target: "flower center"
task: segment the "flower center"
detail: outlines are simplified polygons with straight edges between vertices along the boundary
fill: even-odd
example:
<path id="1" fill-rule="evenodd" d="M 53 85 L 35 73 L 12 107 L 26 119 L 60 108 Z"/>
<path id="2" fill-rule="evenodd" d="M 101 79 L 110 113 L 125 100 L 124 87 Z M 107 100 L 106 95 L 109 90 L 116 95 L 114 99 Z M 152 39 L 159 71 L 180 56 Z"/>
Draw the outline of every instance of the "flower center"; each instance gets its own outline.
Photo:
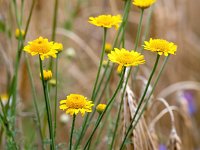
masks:
<path id="1" fill-rule="evenodd" d="M 86 100 L 81 98 L 77 96 L 72 96 L 74 97 L 69 98 L 66 103 L 66 105 L 69 107 L 67 108 L 79 109 L 84 108 L 86 104 Z"/>

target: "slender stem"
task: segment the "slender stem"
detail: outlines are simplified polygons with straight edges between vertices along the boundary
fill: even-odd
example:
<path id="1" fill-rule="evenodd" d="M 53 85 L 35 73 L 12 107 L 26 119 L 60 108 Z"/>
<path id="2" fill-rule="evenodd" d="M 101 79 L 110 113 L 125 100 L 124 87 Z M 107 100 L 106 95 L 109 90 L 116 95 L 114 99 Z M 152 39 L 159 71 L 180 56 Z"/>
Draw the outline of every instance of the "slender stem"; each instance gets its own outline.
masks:
<path id="1" fill-rule="evenodd" d="M 55 146 L 54 135 L 52 121 L 52 117 L 51 112 L 50 103 L 48 95 L 48 85 L 46 81 L 45 82 L 44 77 L 43 70 L 42 61 L 39 55 L 40 67 L 40 71 L 42 79 L 43 90 L 45 99 L 46 108 L 47 112 L 48 124 L 49 128 L 50 140 L 51 140 L 50 144 L 50 148 L 51 150 L 55 150 Z"/>
<path id="2" fill-rule="evenodd" d="M 146 23 L 145 28 L 144 34 L 142 38 L 142 43 L 145 43 L 143 42 L 147 39 L 149 31 L 150 25 L 151 22 L 152 14 L 154 7 L 152 6 L 149 11 Z M 137 66 L 134 70 L 134 71 L 132 75 L 132 79 L 131 77 L 132 80 L 131 84 L 132 82 L 132 90 L 134 88 L 133 84 L 136 78 L 137 74 L 139 70 L 139 66 Z M 143 47 L 141 50 L 138 51 L 141 53 L 143 52 Z"/>
<path id="3" fill-rule="evenodd" d="M 99 117 L 91 134 L 89 138 L 88 139 L 88 140 L 85 145 L 84 148 L 84 150 L 86 150 L 86 149 L 92 138 L 94 134 L 102 119 L 107 110 L 115 98 L 119 90 L 120 89 L 123 82 L 125 71 L 126 67 L 125 66 L 119 82 L 117 87 L 113 95 L 109 101 L 105 109 Z"/>
<path id="4" fill-rule="evenodd" d="M 154 91 L 157 84 L 164 69 L 167 62 L 169 58 L 169 57 L 170 56 L 166 57 L 164 61 L 158 74 L 154 83 L 152 87 L 152 89 L 147 99 L 146 100 L 144 105 L 141 111 L 141 112 L 135 122 L 135 125 L 134 123 L 132 128 L 135 129 L 136 126 L 142 115 L 146 109 L 147 106 L 150 100 L 150 98 L 153 92 Z"/>
<path id="5" fill-rule="evenodd" d="M 95 150 L 94 146 L 95 148 L 98 144 L 100 140 L 101 136 L 101 135 L 103 132 L 104 127 L 107 125 L 107 122 L 110 115 L 111 107 L 108 109 L 108 114 L 107 112 L 106 117 L 103 122 L 103 125 L 101 126 L 97 135 L 97 137 L 91 149 L 93 150 L 94 148 Z"/>
<path id="6" fill-rule="evenodd" d="M 55 0 L 54 7 L 54 13 L 53 20 L 52 33 L 51 40 L 54 41 L 55 40 L 55 36 L 57 23 L 57 19 L 58 7 L 58 0 Z"/>
<path id="7" fill-rule="evenodd" d="M 58 0 L 55 0 L 54 7 L 53 22 L 52 31 L 51 40 L 54 41 L 55 39 L 56 28 L 57 24 L 57 20 L 58 6 Z M 53 58 L 50 59 L 49 69 L 52 70 L 53 70 Z"/>
<path id="8" fill-rule="evenodd" d="M 31 70 L 29 61 L 27 57 L 27 54 L 25 57 L 26 65 L 28 69 L 29 78 L 30 78 L 32 92 L 34 105 L 36 113 L 37 119 L 37 124 L 39 131 L 40 138 L 42 143 L 42 149 L 44 150 L 43 138 L 41 125 L 41 121 L 38 107 L 37 100 L 36 100 L 37 98 L 35 89 L 34 84 L 33 78 Z"/>
<path id="9" fill-rule="evenodd" d="M 145 97 L 148 90 L 148 88 L 150 84 L 152 78 L 154 74 L 157 67 L 160 56 L 161 55 L 157 54 L 157 57 L 153 68 L 149 78 L 146 86 L 142 96 L 139 101 L 139 103 L 133 118 L 131 121 L 131 122 L 126 133 L 120 148 L 120 150 L 122 150 L 124 146 L 126 140 L 132 128 L 132 125 L 135 120 L 136 116 L 137 116 L 140 109 L 140 107 L 141 107 Z"/>
<path id="10" fill-rule="evenodd" d="M 31 8 L 30 11 L 26 25 L 25 30 L 24 40 L 26 37 L 27 33 L 30 23 L 33 11 L 35 4 L 36 0 L 32 0 Z"/>
<path id="11" fill-rule="evenodd" d="M 152 89 L 150 93 L 149 94 L 149 95 L 146 100 L 148 101 L 153 93 L 157 84 L 164 69 L 166 65 L 170 55 L 169 54 L 166 58 L 165 56 L 165 59 L 158 74 L 152 87 Z"/>
<path id="12" fill-rule="evenodd" d="M 56 69 L 55 67 L 56 71 L 56 74 L 55 72 L 56 76 L 55 78 L 57 79 L 55 79 L 56 81 L 55 93 L 54 108 L 54 138 L 56 138 L 56 134 L 57 122 L 57 99 L 58 95 L 57 97 L 58 89 L 58 59 L 59 55 L 57 55 L 56 62 Z"/>
<path id="13" fill-rule="evenodd" d="M 117 132 L 119 122 L 121 110 L 123 105 L 124 96 L 126 91 L 126 89 L 128 82 L 129 77 L 131 72 L 131 67 L 127 72 L 128 74 L 126 78 L 126 72 L 125 75 L 125 81 L 121 97 L 121 100 L 119 109 L 116 122 L 115 124 L 115 128 L 113 134 L 112 141 L 110 146 L 110 150 L 112 150 L 112 148 L 114 144 L 115 137 Z"/>
<path id="14" fill-rule="evenodd" d="M 99 78 L 102 66 L 103 58 L 104 58 L 105 48 L 106 38 L 107 32 L 107 28 L 104 28 L 103 42 L 102 47 L 101 55 L 100 62 L 97 74 L 94 86 L 92 94 L 92 101 L 93 101 L 95 93 L 97 86 L 97 85 Z"/>
<path id="15" fill-rule="evenodd" d="M 95 90 L 96 92 L 97 85 L 99 78 L 102 66 L 104 56 L 105 50 L 105 46 L 107 33 L 107 29 L 105 27 L 104 29 L 103 42 L 101 54 L 100 62 L 96 78 L 92 94 L 92 96 L 91 100 L 94 101 L 96 93 Z M 87 114 L 85 119 L 84 120 L 83 126 L 81 132 L 77 141 L 75 145 L 75 149 L 77 149 L 79 144 L 80 144 L 82 137 L 86 130 L 87 122 L 88 118 L 89 120 L 89 115 Z"/>
<path id="16" fill-rule="evenodd" d="M 33 0 L 31 6 L 31 8 L 28 19 L 26 24 L 25 33 L 23 40 L 23 42 L 26 38 L 27 33 L 29 26 L 32 15 L 33 10 L 35 3 L 36 0 Z M 13 94 L 15 85 L 17 83 L 15 83 L 17 79 L 16 75 L 14 75 L 13 80 L 12 78 L 11 90 L 9 95 L 9 99 L 8 102 L 6 106 L 6 110 L 8 110 L 8 104 L 10 104 L 11 96 Z M 20 58 L 21 54 L 21 51 L 23 47 L 23 43 L 19 49 L 19 43 L 18 45 L 18 49 L 19 53 L 18 51 L 16 58 L 17 57 L 15 65 L 15 73 L 16 73 L 17 68 L 16 70 L 17 67 L 18 69 L 18 61 L 19 61 L 21 57 Z M 15 0 L 14 3 L 16 3 Z M 20 40 L 22 39 L 20 38 L 19 38 Z"/>
<path id="17" fill-rule="evenodd" d="M 99 86 L 98 84 L 97 89 L 94 96 L 95 97 L 95 101 L 94 99 L 95 102 L 97 96 L 98 96 L 101 86 L 103 82 L 104 77 L 106 74 L 106 69 L 104 69 L 104 71 L 99 83 Z"/>
<path id="18" fill-rule="evenodd" d="M 75 124 L 76 115 L 74 113 L 73 118 L 73 120 L 71 130 L 70 138 L 70 142 L 69 149 L 72 150 L 72 146 L 73 132 Z"/>
<path id="19" fill-rule="evenodd" d="M 137 50 L 140 38 L 142 26 L 143 15 L 144 13 L 144 9 L 141 9 L 141 13 L 138 27 L 136 38 L 135 43 L 135 47 L 134 48 L 136 52 Z"/>

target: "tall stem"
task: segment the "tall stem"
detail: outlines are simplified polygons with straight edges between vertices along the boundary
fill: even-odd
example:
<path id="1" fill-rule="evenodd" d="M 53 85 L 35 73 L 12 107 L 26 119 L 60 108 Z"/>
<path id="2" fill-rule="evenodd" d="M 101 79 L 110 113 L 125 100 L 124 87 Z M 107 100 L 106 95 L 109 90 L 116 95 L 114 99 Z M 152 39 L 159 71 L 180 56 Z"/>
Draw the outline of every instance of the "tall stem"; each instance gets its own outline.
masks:
<path id="1" fill-rule="evenodd" d="M 131 122 L 126 133 L 120 148 L 120 150 L 122 150 L 124 146 L 126 140 L 132 128 L 132 125 L 135 120 L 135 119 L 139 112 L 140 108 L 141 107 L 145 97 L 148 90 L 148 88 L 152 79 L 153 76 L 157 67 L 160 56 L 161 55 L 157 54 L 157 57 L 153 68 L 149 78 L 146 86 L 142 96 L 139 101 L 139 103 L 133 118 L 131 121 Z"/>
<path id="2" fill-rule="evenodd" d="M 142 26 L 143 15 L 144 13 L 144 9 L 141 9 L 141 13 L 139 23 L 136 37 L 134 50 L 137 51 L 138 46 L 140 38 Z"/>
<path id="3" fill-rule="evenodd" d="M 125 72 L 125 77 L 124 76 L 125 81 L 123 87 L 121 98 L 120 106 L 118 112 L 117 119 L 115 124 L 115 128 L 113 134 L 112 141 L 110 146 L 110 150 L 112 150 L 112 148 L 114 144 L 115 137 L 117 132 L 119 120 L 120 119 L 120 115 L 123 104 L 125 92 L 126 92 L 126 88 L 128 83 L 128 78 L 129 80 L 128 76 L 129 78 L 131 71 L 131 67 L 129 70 L 128 68 L 126 69 L 129 71 Z M 127 72 L 129 74 L 126 75 Z"/>
<path id="4" fill-rule="evenodd" d="M 28 70 L 29 77 L 30 79 L 32 92 L 34 105 L 36 113 L 37 119 L 37 124 L 39 131 L 39 133 L 42 145 L 42 149 L 44 150 L 43 138 L 41 125 L 41 121 L 37 102 L 36 98 L 37 99 L 36 95 L 36 91 L 35 90 L 33 78 L 31 70 L 29 61 L 28 60 L 27 56 L 26 54 L 25 59 Z"/>
<path id="5" fill-rule="evenodd" d="M 57 20 L 58 6 L 58 0 L 55 0 L 54 7 L 53 22 L 52 31 L 51 40 L 54 41 L 55 39 L 56 28 L 57 24 Z M 52 70 L 53 70 L 53 58 L 50 58 L 49 69 Z"/>
<path id="6" fill-rule="evenodd" d="M 115 98 L 119 90 L 120 89 L 123 82 L 125 71 L 126 67 L 125 66 L 119 82 L 117 87 L 112 97 L 109 101 L 105 109 L 99 117 L 91 134 L 89 138 L 88 139 L 88 140 L 85 145 L 84 148 L 84 150 L 86 150 L 88 145 L 89 145 L 90 142 L 94 134 L 102 119 L 107 110 Z"/>
<path id="7" fill-rule="evenodd" d="M 43 90 L 45 99 L 46 108 L 47 112 L 48 124 L 49 128 L 50 140 L 50 148 L 51 150 L 55 150 L 55 146 L 54 135 L 52 121 L 52 116 L 51 111 L 49 98 L 48 93 L 48 85 L 46 81 L 45 82 L 44 77 L 43 70 L 42 61 L 39 55 L 40 66 L 40 70 L 42 79 Z"/>
<path id="8" fill-rule="evenodd" d="M 56 78 L 55 76 L 56 80 L 55 92 L 54 107 L 54 138 L 56 138 L 56 134 L 57 122 L 57 99 L 58 95 L 57 97 L 58 89 L 58 59 L 59 55 L 57 55 L 56 62 L 56 69 L 55 67 L 56 74 L 55 72 Z"/>
<path id="9" fill-rule="evenodd" d="M 135 128 L 142 115 L 146 109 L 147 106 L 150 100 L 150 98 L 153 92 L 154 91 L 157 84 L 164 69 L 167 62 L 169 58 L 169 56 L 167 56 L 164 61 L 158 74 L 152 87 L 152 89 L 149 95 L 146 100 L 144 106 L 140 109 L 142 109 L 141 112 L 137 118 L 134 124 L 133 125 L 132 129 L 136 129 Z"/>
<path id="10" fill-rule="evenodd" d="M 105 51 L 105 47 L 107 32 L 107 28 L 104 28 L 103 42 L 102 47 L 101 56 L 98 70 L 94 86 L 92 93 L 92 97 L 91 100 L 94 101 L 94 97 L 95 99 L 97 85 L 99 78 L 102 66 L 104 55 Z M 79 144 L 80 144 L 80 142 L 84 133 L 86 129 L 87 123 L 88 118 L 89 120 L 89 115 L 87 114 L 85 119 L 84 120 L 83 127 L 80 134 L 75 146 L 75 149 L 77 149 Z"/>
<path id="11" fill-rule="evenodd" d="M 72 150 L 72 146 L 73 132 L 75 124 L 76 115 L 74 113 L 73 118 L 73 120 L 71 130 L 70 138 L 70 142 L 69 149 Z"/>
<path id="12" fill-rule="evenodd" d="M 97 86 L 96 88 L 99 79 L 100 71 L 101 73 L 102 64 L 104 56 L 105 50 L 106 37 L 107 33 L 107 28 L 104 28 L 103 42 L 101 54 L 100 62 L 97 74 L 94 86 L 92 94 L 92 99 L 91 97 L 92 101 L 93 101 L 95 93 Z"/>

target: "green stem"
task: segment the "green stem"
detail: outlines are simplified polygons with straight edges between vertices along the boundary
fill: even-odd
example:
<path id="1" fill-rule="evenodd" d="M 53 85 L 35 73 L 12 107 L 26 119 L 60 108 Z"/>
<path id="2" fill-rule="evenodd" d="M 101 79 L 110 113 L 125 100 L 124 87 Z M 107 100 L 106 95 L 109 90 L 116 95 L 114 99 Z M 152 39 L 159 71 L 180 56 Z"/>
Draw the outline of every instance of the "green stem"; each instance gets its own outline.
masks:
<path id="1" fill-rule="evenodd" d="M 95 93 L 97 86 L 97 85 L 99 78 L 102 66 L 103 58 L 104 58 L 105 48 L 106 38 L 107 32 L 107 28 L 104 28 L 103 42 L 101 54 L 100 62 L 97 74 L 94 86 L 92 94 L 92 96 L 91 100 L 93 101 Z"/>
<path id="2" fill-rule="evenodd" d="M 157 57 L 153 68 L 149 78 L 143 94 L 139 101 L 139 103 L 135 113 L 132 120 L 131 121 L 131 122 L 126 133 L 120 148 L 120 150 L 122 150 L 124 146 L 126 140 L 132 128 L 132 125 L 135 120 L 136 116 L 137 116 L 140 109 L 140 107 L 141 107 L 145 97 L 148 90 L 148 88 L 152 79 L 153 76 L 157 67 L 160 56 L 161 55 L 157 54 Z"/>
<path id="3" fill-rule="evenodd" d="M 59 55 L 57 55 L 56 62 L 56 69 L 55 67 L 56 71 L 56 78 L 55 76 L 56 80 L 55 94 L 54 107 L 54 138 L 56 138 L 56 134 L 57 122 L 57 99 L 58 95 L 57 97 L 58 89 L 58 59 Z"/>
<path id="4" fill-rule="evenodd" d="M 123 105 L 124 96 L 126 91 L 126 89 L 128 82 L 129 77 L 131 72 L 131 67 L 130 70 L 127 71 L 128 75 L 127 74 L 127 79 L 125 76 L 126 79 L 123 89 L 121 97 L 120 107 L 118 112 L 117 119 L 115 124 L 115 128 L 113 134 L 112 141 L 110 146 L 110 150 L 112 150 L 112 148 L 114 144 L 115 137 L 117 132 L 119 122 L 121 110 Z"/>
<path id="5" fill-rule="evenodd" d="M 144 43 L 144 42 L 147 38 L 149 32 L 150 26 L 152 15 L 152 14 L 154 7 L 152 6 L 149 11 L 147 18 L 147 21 L 145 22 L 147 22 L 145 26 L 145 29 L 144 34 L 142 38 L 142 43 Z M 132 77 L 131 80 L 132 78 L 131 84 L 132 82 L 132 90 L 134 88 L 133 84 L 136 79 L 137 74 L 139 70 L 139 66 L 137 66 L 134 70 L 133 75 L 132 73 Z M 141 53 L 143 52 L 143 47 L 141 50 L 138 51 Z"/>
<path id="6" fill-rule="evenodd" d="M 164 61 L 158 74 L 156 78 L 156 79 L 155 83 L 154 83 L 151 91 L 147 99 L 146 100 L 144 105 L 141 111 L 141 112 L 135 122 L 135 125 L 134 123 L 132 129 L 135 129 L 136 126 L 142 115 L 146 109 L 147 106 L 150 100 L 150 98 L 153 92 L 154 91 L 157 84 L 164 69 L 167 62 L 169 58 L 169 57 L 170 56 L 166 57 Z"/>
<path id="7" fill-rule="evenodd" d="M 46 108 L 47 112 L 48 124 L 49 128 L 50 140 L 50 148 L 51 150 L 55 150 L 55 146 L 54 135 L 52 121 L 52 116 L 51 111 L 49 98 L 48 93 L 48 85 L 46 81 L 45 82 L 44 77 L 43 70 L 42 61 L 39 55 L 40 67 L 40 71 L 42 79 L 43 90 L 45 99 Z"/>
<path id="8" fill-rule="evenodd" d="M 107 32 L 107 28 L 104 28 L 103 42 L 101 54 L 100 62 L 96 78 L 92 94 L 92 97 L 91 99 L 93 102 L 96 94 L 95 90 L 96 92 L 97 85 L 99 78 L 102 66 L 102 64 L 104 56 L 105 51 L 105 47 Z M 89 119 L 89 115 L 87 114 L 85 119 L 84 120 L 83 126 L 81 132 L 77 141 L 75 145 L 75 149 L 77 149 L 79 144 L 80 144 L 82 137 L 85 132 L 87 124 L 87 120 Z"/>
<path id="9" fill-rule="evenodd" d="M 102 119 L 107 110 L 115 98 L 119 90 L 120 89 L 123 82 L 125 71 L 126 67 L 125 66 L 121 77 L 121 78 L 115 91 L 113 95 L 109 101 L 105 109 L 99 117 L 91 134 L 89 138 L 88 139 L 88 140 L 85 145 L 84 148 L 84 150 L 86 150 L 86 149 L 92 138 Z"/>
<path id="10" fill-rule="evenodd" d="M 97 135 L 97 137 L 91 149 L 93 150 L 94 148 L 95 150 L 100 140 L 100 138 L 103 132 L 104 127 L 107 125 L 107 122 L 110 115 L 111 107 L 108 109 L 108 114 L 107 112 L 106 117 L 104 121 L 103 120 L 103 125 L 101 126 Z"/>
<path id="11" fill-rule="evenodd" d="M 141 117 L 145 110 L 149 102 L 151 96 L 153 92 L 154 91 L 157 84 L 164 69 L 167 62 L 169 58 L 169 57 L 170 56 L 166 57 L 162 65 L 161 69 L 158 74 L 156 78 L 156 80 L 152 87 L 152 89 L 147 99 L 146 100 L 146 101 L 141 111 L 141 112 L 135 122 L 135 124 L 133 124 L 132 129 L 135 129 L 136 126 Z"/>
<path id="12" fill-rule="evenodd" d="M 152 87 L 152 89 L 150 93 L 149 94 L 149 95 L 146 100 L 148 101 L 153 93 L 157 84 L 164 69 L 166 65 L 170 55 L 169 54 L 166 58 L 165 56 L 165 59 L 158 74 Z"/>
<path id="13" fill-rule="evenodd" d="M 73 118 L 73 120 L 71 130 L 70 138 L 70 142 L 69 149 L 72 150 L 72 146 L 73 132 L 75 124 L 76 115 L 74 113 Z"/>
<path id="14" fill-rule="evenodd" d="M 144 9 L 141 9 L 141 13 L 139 23 L 136 37 L 134 50 L 137 51 L 138 46 L 140 38 L 142 26 L 143 15 L 144 13 Z"/>
<path id="15" fill-rule="evenodd" d="M 37 124 L 39 131 L 40 138 L 42 143 L 42 149 L 44 150 L 43 138 L 41 125 L 41 121 L 38 107 L 37 100 L 36 100 L 37 98 L 35 89 L 34 84 L 33 78 L 31 70 L 29 61 L 28 60 L 27 55 L 25 55 L 26 67 L 27 65 L 29 77 L 30 79 L 32 92 L 34 105 L 36 113 L 37 119 Z"/>
<path id="16" fill-rule="evenodd" d="M 55 0 L 54 7 L 53 21 L 52 32 L 51 40 L 54 41 L 55 39 L 56 28 L 57 24 L 57 20 L 58 6 L 58 0 Z M 50 59 L 49 69 L 52 70 L 53 70 L 53 58 Z"/>

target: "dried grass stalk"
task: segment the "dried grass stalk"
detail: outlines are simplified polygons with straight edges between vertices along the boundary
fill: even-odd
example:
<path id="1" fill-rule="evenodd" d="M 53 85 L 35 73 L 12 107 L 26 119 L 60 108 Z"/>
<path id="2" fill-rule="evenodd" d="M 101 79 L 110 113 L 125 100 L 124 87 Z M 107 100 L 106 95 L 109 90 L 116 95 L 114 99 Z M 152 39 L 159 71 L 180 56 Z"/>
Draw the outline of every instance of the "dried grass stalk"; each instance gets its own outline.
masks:
<path id="1" fill-rule="evenodd" d="M 154 143 L 151 135 L 147 128 L 146 122 L 143 116 L 138 123 L 137 127 L 135 129 L 132 133 L 131 136 L 131 145 L 130 143 L 127 147 L 127 149 L 141 150 L 152 150 L 156 149 L 155 143 Z M 136 110 L 137 105 L 136 104 L 136 100 L 134 94 L 128 85 L 127 85 L 125 97 L 124 102 L 124 132 L 127 126 L 131 123 L 130 122 L 134 115 Z"/>

